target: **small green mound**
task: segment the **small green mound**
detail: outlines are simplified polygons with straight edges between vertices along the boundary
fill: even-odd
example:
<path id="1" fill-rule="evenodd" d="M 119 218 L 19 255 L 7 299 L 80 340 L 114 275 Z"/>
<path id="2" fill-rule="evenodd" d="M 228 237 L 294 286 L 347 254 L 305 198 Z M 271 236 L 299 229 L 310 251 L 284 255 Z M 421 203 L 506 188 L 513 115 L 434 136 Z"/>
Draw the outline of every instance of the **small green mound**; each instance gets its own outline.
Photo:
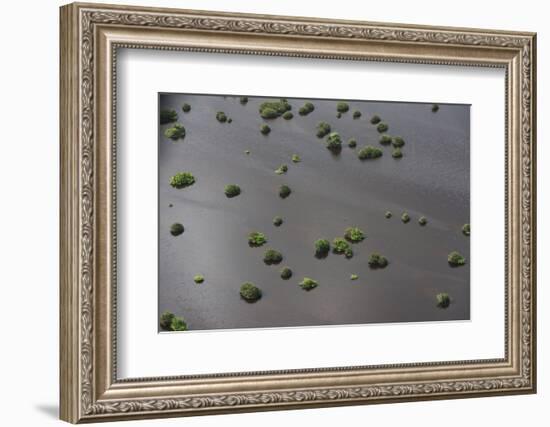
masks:
<path id="1" fill-rule="evenodd" d="M 344 237 L 349 241 L 353 243 L 357 243 L 362 241 L 363 239 L 364 241 L 365 236 L 363 231 L 357 227 L 347 227 L 345 231 Z"/>
<path id="2" fill-rule="evenodd" d="M 291 159 L 293 163 L 300 163 L 301 161 L 301 159 L 299 155 L 295 154 L 293 154 Z"/>
<path id="3" fill-rule="evenodd" d="M 450 266 L 455 267 L 461 266 L 465 265 L 466 261 L 464 257 L 458 252 L 456 251 L 452 251 L 448 256 L 448 262 Z"/>
<path id="4" fill-rule="evenodd" d="M 334 153 L 338 153 L 341 151 L 342 147 L 342 141 L 339 133 L 337 132 L 331 132 L 328 136 L 326 141 L 326 145 L 327 149 Z"/>
<path id="5" fill-rule="evenodd" d="M 216 113 L 216 119 L 221 123 L 225 123 L 227 121 L 227 117 L 225 113 L 221 111 L 220 111 Z"/>
<path id="6" fill-rule="evenodd" d="M 344 113 L 348 111 L 349 109 L 349 105 L 345 102 L 338 102 L 336 106 L 337 111 L 340 113 Z"/>
<path id="7" fill-rule="evenodd" d="M 204 282 L 205 279 L 204 276 L 199 274 L 200 275 L 195 275 L 193 280 L 196 284 L 200 284 Z"/>
<path id="8" fill-rule="evenodd" d="M 186 113 L 187 113 L 191 110 L 191 106 L 187 103 L 184 103 L 182 106 L 182 111 Z"/>
<path id="9" fill-rule="evenodd" d="M 269 101 L 261 103 L 259 109 L 260 116 L 265 119 L 271 119 L 279 117 L 292 108 L 290 104 L 288 103 L 286 99 L 282 99 L 278 101 Z"/>
<path id="10" fill-rule="evenodd" d="M 374 115 L 370 120 L 370 123 L 374 125 L 380 123 L 381 119 L 378 115 Z"/>
<path id="11" fill-rule="evenodd" d="M 269 249 L 264 253 L 264 257 L 263 260 L 266 265 L 274 265 L 279 264 L 283 259 L 283 255 L 278 251 L 273 249 Z"/>
<path id="12" fill-rule="evenodd" d="M 350 258 L 353 257 L 353 251 L 349 243 L 343 238 L 335 238 L 332 243 L 333 251 L 336 254 L 344 254 L 346 258 Z"/>
<path id="13" fill-rule="evenodd" d="M 291 120 L 293 117 L 293 113 L 291 111 L 287 111 L 282 115 L 283 119 L 287 120 Z"/>
<path id="14" fill-rule="evenodd" d="M 388 265 L 388 261 L 385 257 L 378 253 L 372 253 L 369 258 L 368 261 L 369 266 L 374 269 L 383 268 L 384 268 Z"/>
<path id="15" fill-rule="evenodd" d="M 382 122 L 377 125 L 377 130 L 379 133 L 383 133 L 388 131 L 389 127 L 386 123 L 382 123 Z"/>
<path id="16" fill-rule="evenodd" d="M 313 104 L 310 102 L 305 102 L 305 103 L 301 108 L 300 106 L 299 113 L 300 115 L 305 116 L 312 112 L 315 108 Z"/>
<path id="17" fill-rule="evenodd" d="M 423 216 L 421 217 L 420 217 L 418 221 L 419 225 L 424 226 L 428 223 L 427 218 Z"/>
<path id="18" fill-rule="evenodd" d="M 280 276 L 283 280 L 287 280 L 291 278 L 293 274 L 291 269 L 289 267 L 285 267 L 281 270 L 280 275 Z"/>
<path id="19" fill-rule="evenodd" d="M 410 221 L 410 217 L 408 213 L 406 212 L 404 212 L 401 217 L 402 222 L 404 223 L 408 223 Z"/>
<path id="20" fill-rule="evenodd" d="M 358 279 L 358 275 L 356 274 L 351 274 L 350 276 L 350 280 L 354 281 Z"/>
<path id="21" fill-rule="evenodd" d="M 364 147 L 358 151 L 357 155 L 360 160 L 375 159 L 380 157 L 383 155 L 382 151 L 378 148 L 371 146 L 366 146 Z"/>
<path id="22" fill-rule="evenodd" d="M 284 174 L 288 171 L 288 165 L 284 164 L 281 164 L 275 171 L 275 173 L 279 175 Z"/>
<path id="23" fill-rule="evenodd" d="M 339 120 L 342 116 L 342 113 L 340 112 L 338 112 L 336 116 Z"/>
<path id="24" fill-rule="evenodd" d="M 166 124 L 171 123 L 177 121 L 178 117 L 177 113 L 175 110 L 171 109 L 162 109 L 160 112 L 160 124 Z"/>
<path id="25" fill-rule="evenodd" d="M 172 176 L 170 180 L 170 185 L 175 188 L 180 189 L 193 185 L 196 181 L 195 177 L 189 172 L 179 172 Z"/>
<path id="26" fill-rule="evenodd" d="M 433 104 L 431 108 L 431 111 L 435 113 L 436 112 L 439 110 L 439 105 L 437 104 Z"/>
<path id="27" fill-rule="evenodd" d="M 380 137 L 379 142 L 380 144 L 385 145 L 389 145 L 392 141 L 392 137 L 386 134 L 382 134 Z"/>
<path id="28" fill-rule="evenodd" d="M 250 282 L 246 282 L 241 285 L 240 290 L 240 295 L 245 301 L 250 302 L 254 302 L 258 300 L 262 297 L 262 291 L 256 286 Z"/>
<path id="29" fill-rule="evenodd" d="M 229 184 L 225 186 L 224 191 L 226 197 L 231 198 L 235 197 L 241 194 L 241 190 L 239 186 L 235 184 Z"/>
<path id="30" fill-rule="evenodd" d="M 262 124 L 260 127 L 260 132 L 264 135 L 266 135 L 270 133 L 271 132 L 271 128 L 266 124 Z"/>
<path id="31" fill-rule="evenodd" d="M 400 148 L 396 148 L 392 150 L 392 157 L 398 159 L 403 157 L 403 154 L 401 149 Z"/>
<path id="32" fill-rule="evenodd" d="M 359 110 L 355 110 L 353 113 L 353 119 L 357 119 L 361 117 L 362 115 L 362 114 Z"/>
<path id="33" fill-rule="evenodd" d="M 277 227 L 281 226 L 283 223 L 283 218 L 279 216 L 277 216 L 273 218 L 273 225 Z"/>
<path id="34" fill-rule="evenodd" d="M 451 299 L 448 293 L 440 293 L 436 295 L 437 308 L 438 307 L 444 309 L 449 307 L 451 302 Z"/>
<path id="35" fill-rule="evenodd" d="M 315 248 L 315 256 L 318 258 L 325 258 L 328 254 L 330 250 L 330 243 L 328 240 L 324 239 L 319 239 L 314 242 Z"/>
<path id="36" fill-rule="evenodd" d="M 405 142 L 403 138 L 399 136 L 395 136 L 397 137 L 393 137 L 392 143 L 393 147 L 398 148 L 403 147 L 405 144 Z"/>
<path id="37" fill-rule="evenodd" d="M 166 331 L 187 331 L 187 325 L 185 321 L 182 317 L 177 317 L 172 312 L 166 311 L 161 315 L 159 324 L 161 328 Z"/>
<path id="38" fill-rule="evenodd" d="M 242 96 L 239 98 L 239 102 L 243 105 L 247 104 L 248 102 L 248 97 L 246 96 Z"/>
<path id="39" fill-rule="evenodd" d="M 470 236 L 470 224 L 468 223 L 469 224 L 464 224 L 462 228 L 462 233 L 466 236 Z"/>
<path id="40" fill-rule="evenodd" d="M 356 139 L 352 138 L 348 140 L 348 147 L 353 148 L 355 148 L 357 146 L 357 142 Z"/>
<path id="41" fill-rule="evenodd" d="M 322 121 L 317 124 L 317 132 L 316 134 L 318 138 L 322 138 L 329 134 L 331 130 L 331 126 L 326 122 Z"/>
<path id="42" fill-rule="evenodd" d="M 385 218 L 390 219 L 393 215 L 391 211 L 386 211 L 385 214 Z"/>
<path id="43" fill-rule="evenodd" d="M 259 247 L 265 244 L 267 241 L 266 235 L 260 232 L 254 231 L 248 234 L 248 242 L 249 246 L 254 247 Z"/>
<path id="44" fill-rule="evenodd" d="M 173 141 L 177 141 L 179 139 L 184 139 L 186 134 L 186 130 L 184 126 L 178 123 L 176 123 L 171 127 L 166 129 L 164 133 L 165 137 L 166 137 L 173 140 Z"/>
<path id="45" fill-rule="evenodd" d="M 282 199 L 286 199 L 292 192 L 292 190 L 286 185 L 281 185 L 279 189 L 279 195 Z"/>
<path id="46" fill-rule="evenodd" d="M 317 287 L 318 285 L 317 281 L 314 280 L 310 278 L 304 277 L 304 278 L 299 284 L 299 286 L 303 289 L 307 291 L 309 291 Z"/>
<path id="47" fill-rule="evenodd" d="M 232 118 L 228 118 L 227 121 L 228 124 L 232 123 L 233 119 L 232 121 Z"/>
<path id="48" fill-rule="evenodd" d="M 181 235 L 184 231 L 184 226 L 180 223 L 173 223 L 170 228 L 170 232 L 172 236 L 177 236 Z"/>

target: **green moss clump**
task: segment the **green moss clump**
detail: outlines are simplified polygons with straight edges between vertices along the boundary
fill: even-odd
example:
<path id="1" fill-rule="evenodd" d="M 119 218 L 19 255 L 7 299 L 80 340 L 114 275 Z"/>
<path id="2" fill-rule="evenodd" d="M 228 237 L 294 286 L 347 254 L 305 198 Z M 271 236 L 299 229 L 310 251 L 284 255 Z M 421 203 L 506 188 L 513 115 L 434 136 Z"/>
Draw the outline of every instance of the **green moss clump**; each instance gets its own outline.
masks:
<path id="1" fill-rule="evenodd" d="M 423 217 L 420 217 L 418 221 L 419 225 L 424 226 L 428 223 L 426 222 L 428 222 L 426 217 L 422 216 Z"/>
<path id="2" fill-rule="evenodd" d="M 338 112 L 336 116 L 339 120 L 342 116 L 342 113 L 340 112 Z"/>
<path id="3" fill-rule="evenodd" d="M 348 140 L 348 147 L 353 148 L 355 148 L 357 146 L 357 142 L 356 139 L 352 138 Z"/>
<path id="4" fill-rule="evenodd" d="M 170 228 L 170 232 L 172 236 L 177 236 L 181 235 L 184 231 L 184 226 L 180 223 L 173 223 Z"/>
<path id="5" fill-rule="evenodd" d="M 270 265 L 279 264 L 283 259 L 283 255 L 278 251 L 273 249 L 269 249 L 264 253 L 264 257 L 263 260 L 266 265 Z"/>
<path id="6" fill-rule="evenodd" d="M 170 330 L 173 331 L 185 331 L 188 329 L 187 324 L 185 321 L 182 317 L 176 317 L 172 320 Z"/>
<path id="7" fill-rule="evenodd" d="M 356 274 L 351 274 L 350 276 L 350 280 L 354 281 L 358 279 L 358 275 Z"/>
<path id="8" fill-rule="evenodd" d="M 292 190 L 286 185 L 281 185 L 279 189 L 279 196 L 283 199 L 285 199 L 291 194 Z"/>
<path id="9" fill-rule="evenodd" d="M 338 132 L 331 132 L 328 136 L 326 141 L 326 145 L 327 149 L 334 153 L 338 153 L 341 151 L 342 147 L 342 141 L 340 136 Z"/>
<path id="10" fill-rule="evenodd" d="M 362 160 L 373 159 L 381 157 L 383 153 L 380 149 L 372 146 L 366 146 L 364 147 L 358 151 L 357 155 L 360 160 Z"/>
<path id="11" fill-rule="evenodd" d="M 162 109 L 160 112 L 160 125 L 165 124 L 177 121 L 178 117 L 177 113 L 175 110 L 171 109 Z"/>
<path id="12" fill-rule="evenodd" d="M 439 105 L 437 104 L 433 104 L 431 108 L 431 111 L 435 113 L 436 112 L 439 110 Z"/>
<path id="13" fill-rule="evenodd" d="M 189 172 L 179 172 L 172 176 L 170 180 L 170 185 L 175 188 L 180 189 L 193 185 L 196 181 L 195 177 Z"/>
<path id="14" fill-rule="evenodd" d="M 241 190 L 239 186 L 235 184 L 229 184 L 225 186 L 224 191 L 226 197 L 231 198 L 235 197 L 241 194 Z"/>
<path id="15" fill-rule="evenodd" d="M 279 101 L 269 101 L 261 103 L 259 108 L 259 112 L 262 118 L 267 119 L 271 119 L 276 118 L 288 111 L 293 107 L 288 103 L 286 99 L 282 99 Z"/>
<path id="16" fill-rule="evenodd" d="M 259 247 L 265 244 L 267 241 L 265 234 L 261 233 L 261 232 L 254 231 L 248 234 L 248 242 L 249 246 L 254 247 Z"/>
<path id="17" fill-rule="evenodd" d="M 355 110 L 353 113 L 353 119 L 357 119 L 361 117 L 362 115 L 362 114 L 359 110 Z"/>
<path id="18" fill-rule="evenodd" d="M 405 142 L 403 138 L 399 136 L 395 136 L 397 137 L 393 137 L 392 143 L 393 147 L 399 148 L 404 146 L 405 144 Z"/>
<path id="19" fill-rule="evenodd" d="M 371 268 L 375 269 L 380 268 L 384 268 L 388 265 L 388 261 L 385 257 L 378 253 L 372 253 L 369 258 L 368 263 Z"/>
<path id="20" fill-rule="evenodd" d="M 228 118 L 227 121 L 228 124 L 232 123 L 233 119 L 232 121 L 232 118 Z"/>
<path id="21" fill-rule="evenodd" d="M 271 128 L 266 124 L 262 124 L 260 127 L 260 132 L 264 135 L 266 135 L 270 133 L 271 132 Z"/>
<path id="22" fill-rule="evenodd" d="M 283 218 L 279 216 L 275 216 L 273 219 L 273 225 L 277 227 L 281 226 L 283 223 Z"/>
<path id="23" fill-rule="evenodd" d="M 382 134 L 380 137 L 379 142 L 380 144 L 385 145 L 389 145 L 392 141 L 392 137 L 386 134 Z"/>
<path id="24" fill-rule="evenodd" d="M 289 267 L 285 267 L 281 270 L 280 275 L 280 276 L 283 280 L 287 280 L 291 278 L 293 274 L 291 269 Z"/>
<path id="25" fill-rule="evenodd" d="M 363 231 L 357 227 L 347 227 L 345 231 L 344 237 L 349 241 L 353 243 L 357 243 L 362 241 L 363 239 L 364 241 L 365 236 Z"/>
<path id="26" fill-rule="evenodd" d="M 309 291 L 317 287 L 318 285 L 317 281 L 314 280 L 310 278 L 305 277 L 299 284 L 301 288 L 307 291 Z"/>
<path id="27" fill-rule="evenodd" d="M 374 125 L 380 123 L 381 119 L 378 115 L 374 115 L 370 120 L 370 123 Z"/>
<path id="28" fill-rule="evenodd" d="M 388 131 L 389 127 L 386 123 L 382 123 L 382 122 L 377 125 L 377 130 L 379 133 L 383 133 Z"/>
<path id="29" fill-rule="evenodd" d="M 166 129 L 164 133 L 165 137 L 166 137 L 175 141 L 179 139 L 184 139 L 185 135 L 186 135 L 186 131 L 184 126 L 178 123 L 176 123 L 171 127 Z"/>
<path id="30" fill-rule="evenodd" d="M 385 214 L 385 218 L 390 219 L 393 215 L 391 211 L 386 211 Z"/>
<path id="31" fill-rule="evenodd" d="M 465 265 L 466 261 L 464 257 L 458 252 L 456 251 L 452 251 L 448 256 L 448 262 L 450 266 L 455 267 L 461 266 Z"/>
<path id="32" fill-rule="evenodd" d="M 464 224 L 462 228 L 462 233 L 466 236 L 470 236 L 470 224 Z"/>
<path id="33" fill-rule="evenodd" d="M 310 102 L 305 102 L 305 103 L 301 108 L 300 106 L 299 113 L 300 115 L 305 116 L 312 112 L 315 108 L 313 104 Z"/>
<path id="34" fill-rule="evenodd" d="M 239 102 L 243 105 L 247 104 L 248 102 L 248 97 L 246 96 L 242 96 L 239 98 Z"/>
<path id="35" fill-rule="evenodd" d="M 300 163 L 301 161 L 301 159 L 299 155 L 295 154 L 293 154 L 291 159 L 293 163 Z"/>
<path id="36" fill-rule="evenodd" d="M 262 291 L 256 286 L 250 282 L 246 282 L 241 285 L 240 290 L 240 295 L 245 301 L 250 302 L 254 302 L 258 300 L 262 297 Z"/>
<path id="37" fill-rule="evenodd" d="M 317 124 L 317 132 L 316 134 L 318 138 L 322 138 L 329 134 L 331 130 L 331 126 L 326 122 L 322 121 Z"/>
<path id="38" fill-rule="evenodd" d="M 401 149 L 400 148 L 396 148 L 392 150 L 392 157 L 398 159 L 403 157 L 403 154 Z"/>
<path id="39" fill-rule="evenodd" d="M 275 171 L 275 173 L 279 175 L 284 174 L 288 171 L 288 165 L 284 164 L 281 164 Z"/>
<path id="40" fill-rule="evenodd" d="M 221 111 L 220 111 L 216 113 L 216 119 L 221 123 L 225 123 L 227 121 L 227 117 L 225 113 Z"/>
<path id="41" fill-rule="evenodd" d="M 182 106 L 182 111 L 186 113 L 190 111 L 191 109 L 191 108 L 190 104 L 186 103 L 185 102 Z"/>
<path id="42" fill-rule="evenodd" d="M 283 119 L 288 120 L 292 119 L 293 117 L 293 113 L 291 111 L 287 111 L 282 115 Z"/>
<path id="43" fill-rule="evenodd" d="M 319 239 L 315 241 L 315 256 L 318 258 L 323 258 L 327 257 L 331 247 L 329 241 L 325 239 Z"/>
<path id="44" fill-rule="evenodd" d="M 448 293 L 440 293 L 436 295 L 437 308 L 438 307 L 444 309 L 449 307 L 451 302 L 451 299 Z"/>
<path id="45" fill-rule="evenodd" d="M 349 243 L 343 238 L 335 238 L 332 243 L 333 251 L 336 254 L 344 254 L 346 258 L 350 258 L 353 257 L 353 251 Z"/>
<path id="46" fill-rule="evenodd" d="M 345 102 L 338 102 L 336 106 L 337 111 L 340 113 L 344 113 L 348 111 L 349 109 L 349 105 Z"/>
<path id="47" fill-rule="evenodd" d="M 205 279 L 204 276 L 199 274 L 200 275 L 195 275 L 193 280 L 194 280 L 195 283 L 199 284 L 203 283 Z"/>
<path id="48" fill-rule="evenodd" d="M 161 315 L 159 324 L 161 328 L 166 331 L 183 331 L 187 330 L 187 325 L 182 317 L 176 317 L 172 312 L 166 311 Z"/>
<path id="49" fill-rule="evenodd" d="M 408 213 L 406 212 L 404 212 L 401 217 L 402 222 L 404 223 L 408 223 L 410 221 L 410 217 Z"/>

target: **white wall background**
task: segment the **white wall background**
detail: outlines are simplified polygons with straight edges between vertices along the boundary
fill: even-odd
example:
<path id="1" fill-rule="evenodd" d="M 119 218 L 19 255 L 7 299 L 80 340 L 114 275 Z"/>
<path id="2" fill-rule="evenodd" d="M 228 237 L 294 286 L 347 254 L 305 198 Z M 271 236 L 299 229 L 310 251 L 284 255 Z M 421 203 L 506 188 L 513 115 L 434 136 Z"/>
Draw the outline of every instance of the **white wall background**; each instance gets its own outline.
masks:
<path id="1" fill-rule="evenodd" d="M 2 206 L 0 210 L 0 317 L 2 348 L 0 355 L 0 396 L 2 425 L 44 426 L 62 424 L 57 419 L 58 385 L 58 110 L 58 7 L 63 3 L 56 0 L 28 0 L 24 2 L 9 2 L 2 5 L 0 88 L 0 182 Z M 490 424 L 504 427 L 521 424 L 532 426 L 546 425 L 550 400 L 550 338 L 546 332 L 550 323 L 550 312 L 545 309 L 545 302 L 550 302 L 550 294 L 545 287 L 550 271 L 545 259 L 550 253 L 550 241 L 543 238 L 549 234 L 550 198 L 546 188 L 550 174 L 542 165 L 550 160 L 549 148 L 544 144 L 550 129 L 543 120 L 539 120 L 538 231 L 539 269 L 538 273 L 539 323 L 539 395 L 502 397 L 446 401 L 245 414 L 156 421 L 128 422 L 124 426 L 172 425 L 203 426 L 232 425 L 246 426 L 313 425 L 396 425 L 405 421 L 408 425 L 428 427 L 445 423 L 446 427 Z M 153 1 L 132 0 L 133 4 L 188 8 L 380 21 L 538 31 L 538 118 L 549 117 L 548 80 L 544 77 L 550 75 L 550 34 L 544 2 L 533 0 L 516 1 L 494 0 L 485 2 L 466 0 L 459 2 L 389 0 L 385 2 L 280 0 L 269 2 L 238 0 L 172 0 Z"/>

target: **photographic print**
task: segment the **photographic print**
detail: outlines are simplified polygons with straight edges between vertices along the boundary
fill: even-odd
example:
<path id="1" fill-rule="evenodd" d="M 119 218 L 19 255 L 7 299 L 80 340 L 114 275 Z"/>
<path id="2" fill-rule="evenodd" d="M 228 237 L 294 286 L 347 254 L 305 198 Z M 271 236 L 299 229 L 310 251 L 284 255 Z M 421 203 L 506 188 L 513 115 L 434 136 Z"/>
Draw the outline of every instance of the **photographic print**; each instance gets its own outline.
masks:
<path id="1" fill-rule="evenodd" d="M 363 100 L 159 93 L 158 142 L 159 332 L 281 327 L 293 327 L 408 322 L 466 320 L 470 318 L 470 105 Z"/>

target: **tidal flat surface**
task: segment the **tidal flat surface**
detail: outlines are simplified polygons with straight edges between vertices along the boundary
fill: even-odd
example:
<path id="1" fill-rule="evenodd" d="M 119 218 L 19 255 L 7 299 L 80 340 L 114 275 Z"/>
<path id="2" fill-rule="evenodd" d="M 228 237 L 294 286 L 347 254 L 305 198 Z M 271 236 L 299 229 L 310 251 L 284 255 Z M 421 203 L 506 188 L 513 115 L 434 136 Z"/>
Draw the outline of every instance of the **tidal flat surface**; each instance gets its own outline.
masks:
<path id="1" fill-rule="evenodd" d="M 250 97 L 243 106 L 237 96 L 178 94 L 159 94 L 159 109 L 175 109 L 187 136 L 175 142 L 163 135 L 172 124 L 159 125 L 159 299 L 159 314 L 168 311 L 184 318 L 190 331 L 197 330 L 460 320 L 470 319 L 470 240 L 461 233 L 462 225 L 470 222 L 470 106 L 439 103 L 439 111 L 432 112 L 432 104 L 370 101 L 347 101 L 350 110 L 337 119 L 336 100 L 287 98 L 292 107 L 293 119 L 261 119 L 259 104 L 279 98 Z M 354 256 L 350 259 L 331 253 L 324 260 L 314 257 L 314 241 L 343 237 L 346 227 L 360 227 L 367 238 L 353 246 Z M 403 158 L 391 158 L 392 147 L 379 144 L 380 134 L 370 120 L 375 113 L 390 127 L 386 134 L 404 137 Z M 326 121 L 343 139 L 341 154 L 333 155 L 315 134 L 318 121 Z M 241 283 L 253 282 L 264 294 L 256 303 L 248 303 L 239 296 Z M 170 177 L 181 171 L 190 171 L 197 181 L 183 190 L 170 187 Z M 383 149 L 382 158 L 360 161 L 356 152 L 367 144 Z M 372 251 L 386 256 L 390 264 L 384 269 L 370 269 L 367 260 Z M 268 247 L 279 250 L 284 258 L 280 265 L 264 265 L 263 254 Z M 269 243 L 259 248 L 250 248 L 246 239 L 251 230 L 264 233 Z M 451 268 L 446 258 L 451 251 L 458 251 L 467 259 L 464 266 Z M 224 193 L 225 184 L 238 184 L 243 192 L 237 197 L 227 198 Z M 436 294 L 447 291 L 452 301 L 447 309 L 437 307 Z M 305 276 L 317 280 L 318 287 L 306 292 L 297 285 Z M 176 238 L 170 234 L 170 226 L 177 221 L 185 226 L 185 232 Z M 308 100 L 316 107 L 308 116 L 298 115 L 299 108 Z M 293 192 L 286 200 L 278 197 L 278 188 L 285 183 Z M 291 279 L 281 280 L 280 271 L 286 265 L 294 271 Z M 218 123 L 216 112 L 223 111 L 233 122 Z M 277 175 L 274 171 L 282 164 L 288 164 L 287 174 Z M 272 131 L 267 135 L 260 134 L 260 124 L 267 123 Z M 274 216 L 281 216 L 285 222 L 278 228 L 272 224 Z M 401 213 L 408 212 L 412 220 L 405 225 L 401 220 Z M 349 138 L 358 140 L 355 150 L 346 146 Z M 203 274 L 204 282 L 197 285 L 192 278 Z M 429 220 L 426 226 L 417 224 L 422 215 Z M 301 163 L 292 163 L 292 154 L 300 155 Z M 359 119 L 351 117 L 355 109 L 363 113 Z M 186 114 L 181 108 L 185 102 L 192 107 Z M 394 214 L 389 220 L 383 215 L 389 210 Z M 357 274 L 357 280 L 350 280 L 350 274 Z"/>

